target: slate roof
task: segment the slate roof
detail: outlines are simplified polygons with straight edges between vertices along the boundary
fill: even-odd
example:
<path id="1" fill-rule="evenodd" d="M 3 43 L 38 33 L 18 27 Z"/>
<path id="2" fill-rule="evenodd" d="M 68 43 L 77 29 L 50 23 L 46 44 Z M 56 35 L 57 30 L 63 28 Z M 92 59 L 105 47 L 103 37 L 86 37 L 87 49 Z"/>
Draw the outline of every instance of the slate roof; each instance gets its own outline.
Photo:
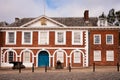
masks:
<path id="1" fill-rule="evenodd" d="M 61 23 L 62 24 L 66 25 L 67 26 L 86 26 L 86 24 L 83 17 L 49 17 L 52 19 Z M 14 22 L 7 26 L 12 27 L 18 27 L 36 18 L 23 18 L 21 19 L 17 20 L 19 21 Z M 89 18 L 89 24 L 92 26 L 97 26 L 97 19 L 98 21 L 97 17 L 93 17 Z"/>

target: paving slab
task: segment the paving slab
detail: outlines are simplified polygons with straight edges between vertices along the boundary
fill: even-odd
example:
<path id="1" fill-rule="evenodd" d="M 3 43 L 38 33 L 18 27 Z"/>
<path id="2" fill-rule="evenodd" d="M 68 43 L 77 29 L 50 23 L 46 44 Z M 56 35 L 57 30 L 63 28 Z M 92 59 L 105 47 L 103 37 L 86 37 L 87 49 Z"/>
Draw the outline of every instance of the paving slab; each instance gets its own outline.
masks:
<path id="1" fill-rule="evenodd" d="M 21 73 L 20 74 L 18 70 L 6 69 L 0 69 L 0 80 L 120 80 L 120 72 L 117 71 L 116 67 L 111 67 L 107 66 L 109 67 L 96 67 L 96 71 L 94 72 L 93 73 L 92 67 L 86 68 L 80 68 L 77 69 L 75 68 L 71 70 L 73 71 L 69 72 L 69 70 L 65 69 L 61 70 L 49 69 L 46 73 L 44 69 L 45 68 L 36 68 L 34 72 L 33 73 L 31 69 L 22 69 Z"/>

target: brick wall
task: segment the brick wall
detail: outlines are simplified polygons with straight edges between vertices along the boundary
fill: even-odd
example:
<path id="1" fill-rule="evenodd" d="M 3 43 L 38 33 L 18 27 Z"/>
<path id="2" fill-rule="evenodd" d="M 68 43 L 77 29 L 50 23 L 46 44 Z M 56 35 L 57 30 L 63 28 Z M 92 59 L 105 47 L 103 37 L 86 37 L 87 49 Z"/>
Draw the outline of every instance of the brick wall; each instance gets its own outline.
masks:
<path id="1" fill-rule="evenodd" d="M 95 62 L 97 66 L 98 65 L 107 65 L 105 66 L 110 65 L 108 66 L 112 65 L 116 65 L 116 64 L 118 61 L 118 48 L 119 44 L 118 46 L 119 40 L 119 36 L 118 38 L 119 35 L 118 30 L 91 30 L 90 33 L 90 54 L 89 52 L 90 58 L 90 65 L 92 65 L 94 61 L 93 62 L 93 58 L 94 60 L 93 55 L 94 57 L 93 52 L 95 50 L 101 50 L 101 57 L 102 57 L 101 61 L 97 61 Z M 106 61 L 106 50 L 113 50 L 114 52 L 114 61 Z M 106 44 L 106 34 L 113 34 L 114 38 L 114 43 L 115 44 L 111 45 Z M 101 34 L 101 44 L 97 45 L 99 44 L 95 45 L 93 41 L 94 41 L 94 36 L 93 38 L 94 34 Z"/>

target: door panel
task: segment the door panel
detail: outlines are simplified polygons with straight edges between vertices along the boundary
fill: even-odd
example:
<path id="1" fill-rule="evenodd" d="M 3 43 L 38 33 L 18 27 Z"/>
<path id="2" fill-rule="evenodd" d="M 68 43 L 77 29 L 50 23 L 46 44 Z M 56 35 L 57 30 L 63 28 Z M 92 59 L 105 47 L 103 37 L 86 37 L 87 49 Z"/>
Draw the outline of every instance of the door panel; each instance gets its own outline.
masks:
<path id="1" fill-rule="evenodd" d="M 47 52 L 45 51 L 41 51 L 38 56 L 38 67 L 50 66 L 49 65 L 49 56 Z"/>

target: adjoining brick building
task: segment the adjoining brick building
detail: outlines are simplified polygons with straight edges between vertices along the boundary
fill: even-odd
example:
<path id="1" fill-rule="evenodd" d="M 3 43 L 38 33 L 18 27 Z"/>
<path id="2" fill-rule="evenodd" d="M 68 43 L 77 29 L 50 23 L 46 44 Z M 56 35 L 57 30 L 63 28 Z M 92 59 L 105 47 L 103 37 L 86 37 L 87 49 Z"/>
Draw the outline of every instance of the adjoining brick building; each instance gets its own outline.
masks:
<path id="1" fill-rule="evenodd" d="M 119 27 L 115 26 L 108 26 L 106 20 L 106 18 L 100 17 L 99 18 L 95 17 L 89 17 L 89 13 L 87 9 L 84 14 L 84 17 L 51 17 L 43 16 L 45 15 L 35 18 L 22 18 L 24 19 L 15 18 L 15 22 L 11 24 L 5 25 L 0 27 L 0 37 L 1 35 L 0 42 L 0 47 L 1 67 L 9 67 L 13 65 L 8 62 L 15 61 L 20 61 L 27 67 L 31 67 L 33 63 L 34 63 L 36 67 L 41 67 L 46 65 L 50 67 L 55 67 L 57 61 L 61 61 L 63 65 L 63 67 L 68 67 L 69 62 L 70 63 L 72 67 L 87 67 L 91 66 L 94 61 L 98 65 L 116 65 L 116 62 L 118 62 L 118 56 L 119 50 L 118 52 L 119 44 Z"/>

